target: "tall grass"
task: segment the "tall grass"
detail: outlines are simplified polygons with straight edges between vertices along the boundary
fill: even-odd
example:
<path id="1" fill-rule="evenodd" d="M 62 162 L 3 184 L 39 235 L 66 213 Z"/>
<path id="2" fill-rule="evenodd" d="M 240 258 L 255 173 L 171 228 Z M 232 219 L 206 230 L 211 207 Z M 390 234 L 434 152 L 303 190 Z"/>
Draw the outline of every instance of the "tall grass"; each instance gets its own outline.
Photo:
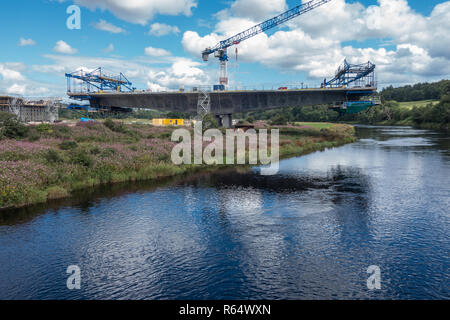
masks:
<path id="1" fill-rule="evenodd" d="M 172 129 L 135 124 L 131 125 L 110 121 L 103 123 L 79 123 L 73 127 L 61 124 L 30 127 L 25 131 L 33 137 L 26 136 L 0 140 L 0 208 L 24 206 L 69 196 L 74 191 L 98 185 L 130 181 L 149 180 L 173 176 L 200 170 L 209 170 L 206 166 L 185 165 L 179 166 L 172 164 L 170 155 L 175 143 L 170 141 Z M 353 128 L 345 125 L 339 125 L 326 129 L 294 127 L 280 127 L 281 157 L 299 155 L 355 141 Z"/>

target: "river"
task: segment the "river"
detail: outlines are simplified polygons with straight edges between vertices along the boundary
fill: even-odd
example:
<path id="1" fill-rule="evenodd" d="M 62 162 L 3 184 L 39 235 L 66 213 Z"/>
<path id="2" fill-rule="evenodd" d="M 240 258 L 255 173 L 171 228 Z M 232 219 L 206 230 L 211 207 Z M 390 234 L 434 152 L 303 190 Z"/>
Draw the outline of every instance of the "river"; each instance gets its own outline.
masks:
<path id="1" fill-rule="evenodd" d="M 450 235 L 450 136 L 441 133 L 402 127 L 357 127 L 359 142 L 342 147 L 281 161 L 279 174 L 272 176 L 260 176 L 258 167 L 250 170 L 228 170 L 153 183 L 108 187 L 81 194 L 75 199 L 0 213 L 0 299 L 450 299 Z M 81 271 L 81 290 L 68 290 L 66 269 L 69 265 L 78 265 Z M 368 290 L 368 266 L 379 266 L 381 290 Z"/>

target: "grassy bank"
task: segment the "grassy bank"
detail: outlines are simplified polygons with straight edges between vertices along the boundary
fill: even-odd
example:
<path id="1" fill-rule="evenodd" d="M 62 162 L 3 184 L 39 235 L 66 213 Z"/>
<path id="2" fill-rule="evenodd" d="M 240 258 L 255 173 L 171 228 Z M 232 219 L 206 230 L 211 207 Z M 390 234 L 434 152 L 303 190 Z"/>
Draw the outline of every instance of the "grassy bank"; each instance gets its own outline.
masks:
<path id="1" fill-rule="evenodd" d="M 125 124 L 117 122 L 107 121 L 108 122 L 80 123 L 71 126 L 63 124 L 33 126 L 16 130 L 0 128 L 4 134 L 0 142 L 0 208 L 18 207 L 45 202 L 49 200 L 67 197 L 77 190 L 98 185 L 129 181 L 150 180 L 184 174 L 201 170 L 208 170 L 212 167 L 188 165 L 177 166 L 172 163 L 170 157 L 172 149 L 175 143 L 170 141 L 172 128 L 163 128 L 140 124 Z M 300 155 L 341 145 L 355 141 L 353 127 L 345 125 L 328 125 L 324 128 L 318 128 L 304 124 L 300 126 L 288 126 L 280 127 L 280 157 Z M 260 123 L 260 128 L 266 124 Z"/>

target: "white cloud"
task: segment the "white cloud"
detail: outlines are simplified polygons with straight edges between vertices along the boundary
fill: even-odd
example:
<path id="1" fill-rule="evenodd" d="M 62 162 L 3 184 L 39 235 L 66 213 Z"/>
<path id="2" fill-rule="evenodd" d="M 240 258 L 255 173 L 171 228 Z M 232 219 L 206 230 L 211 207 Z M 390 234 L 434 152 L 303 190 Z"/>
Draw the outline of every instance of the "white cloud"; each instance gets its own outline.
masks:
<path id="1" fill-rule="evenodd" d="M 36 82 L 29 79 L 21 73 L 26 70 L 26 66 L 22 63 L 15 62 L 13 63 L 0 63 L 0 94 L 15 95 L 23 95 L 32 96 L 48 94 L 50 90 L 47 86 L 40 81 Z"/>
<path id="2" fill-rule="evenodd" d="M 26 85 L 21 85 L 16 83 L 7 88 L 6 92 L 9 94 L 20 95 L 24 95 L 26 92 Z"/>
<path id="3" fill-rule="evenodd" d="M 32 46 L 36 45 L 36 42 L 34 40 L 30 38 L 31 39 L 26 39 L 22 37 L 21 37 L 19 42 L 19 46 Z"/>
<path id="4" fill-rule="evenodd" d="M 93 10 L 98 8 L 102 10 L 107 10 L 111 12 L 119 18 L 132 23 L 136 23 L 144 25 L 156 15 L 158 14 L 163 15 L 178 15 L 183 14 L 190 17 L 193 8 L 197 7 L 197 0 L 132 0 L 128 1 L 118 0 L 74 0 L 78 4 L 87 7 Z"/>
<path id="5" fill-rule="evenodd" d="M 107 53 L 113 52 L 115 49 L 113 44 L 111 42 L 108 47 L 104 49 L 104 52 Z"/>
<path id="6" fill-rule="evenodd" d="M 7 64 L 0 64 L 0 73 L 1 79 L 2 79 L 9 82 L 16 81 L 22 81 L 26 78 L 20 72 L 12 68 Z"/>
<path id="7" fill-rule="evenodd" d="M 176 26 L 173 26 L 165 24 L 157 23 L 155 23 L 151 25 L 149 33 L 151 35 L 158 36 L 158 37 L 167 35 L 173 33 L 173 34 L 177 34 L 180 33 L 180 29 Z"/>
<path id="8" fill-rule="evenodd" d="M 53 50 L 56 52 L 65 54 L 69 54 L 71 55 L 77 53 L 78 50 L 74 48 L 73 48 L 68 44 L 62 40 L 61 40 L 57 42 Z"/>
<path id="9" fill-rule="evenodd" d="M 174 88 L 182 86 L 196 86 L 210 82 L 208 75 L 200 68 L 201 63 L 197 62 L 184 58 L 177 58 L 173 64 L 169 68 L 165 70 L 157 71 L 150 70 L 147 75 L 150 83 L 157 84 L 163 87 L 168 88 Z"/>
<path id="10" fill-rule="evenodd" d="M 168 91 L 169 89 L 160 85 L 159 84 L 148 81 L 147 84 L 147 88 L 149 91 L 156 92 Z"/>
<path id="11" fill-rule="evenodd" d="M 99 30 L 105 31 L 116 34 L 123 33 L 127 33 L 125 32 L 127 31 L 122 28 L 116 26 L 106 21 L 101 19 L 98 23 L 95 24 L 95 28 Z"/>
<path id="12" fill-rule="evenodd" d="M 284 72 L 305 72 L 309 78 L 318 79 L 332 76 L 338 65 L 346 58 L 354 63 L 362 63 L 370 60 L 376 64 L 380 82 L 386 81 L 411 83 L 417 81 L 442 78 L 450 76 L 450 14 L 450 1 L 437 5 L 429 17 L 419 14 L 410 8 L 406 0 L 378 0 L 378 4 L 367 7 L 358 2 L 348 3 L 344 0 L 335 0 L 306 14 L 292 20 L 285 25 L 286 29 L 279 29 L 269 36 L 264 33 L 242 42 L 238 47 L 241 62 L 257 62 L 269 67 L 278 69 Z M 194 31 L 186 31 L 183 36 L 182 44 L 186 51 L 198 58 L 204 48 L 215 46 L 218 42 L 261 22 L 260 15 L 257 11 L 271 1 L 262 1 L 259 8 L 254 7 L 256 0 L 238 0 L 231 3 L 230 8 L 217 13 L 218 20 L 213 33 L 203 36 Z M 387 41 L 391 43 L 389 51 L 381 47 L 371 48 L 372 42 Z M 344 43 L 353 40 L 361 41 L 363 48 L 356 48 Z M 265 12 L 271 11 L 268 5 Z"/>
<path id="13" fill-rule="evenodd" d="M 287 5 L 285 0 L 236 0 L 231 6 L 231 11 L 235 16 L 240 17 L 250 18 L 250 19 L 263 21 L 268 19 L 287 10 Z"/>
<path id="14" fill-rule="evenodd" d="M 171 54 L 170 52 L 164 49 L 151 47 L 147 47 L 146 49 L 145 47 L 145 54 L 150 56 L 159 57 L 170 56 Z"/>
<path id="15" fill-rule="evenodd" d="M 88 71 L 94 70 L 101 65 L 105 72 L 113 74 L 124 72 L 130 81 L 139 89 L 146 86 L 154 91 L 164 91 L 169 89 L 177 89 L 180 85 L 189 86 L 197 86 L 211 83 L 211 79 L 209 74 L 203 70 L 203 64 L 184 58 L 170 56 L 155 62 L 155 58 L 150 59 L 143 57 L 135 59 L 127 59 L 96 57 L 89 57 L 58 55 L 44 55 L 44 58 L 52 60 L 53 64 L 43 65 L 36 65 L 32 67 L 33 71 L 37 72 L 53 74 L 61 78 L 60 82 L 65 83 L 63 78 L 65 73 L 69 73 L 82 69 Z M 161 67 L 162 64 L 166 65 Z"/>

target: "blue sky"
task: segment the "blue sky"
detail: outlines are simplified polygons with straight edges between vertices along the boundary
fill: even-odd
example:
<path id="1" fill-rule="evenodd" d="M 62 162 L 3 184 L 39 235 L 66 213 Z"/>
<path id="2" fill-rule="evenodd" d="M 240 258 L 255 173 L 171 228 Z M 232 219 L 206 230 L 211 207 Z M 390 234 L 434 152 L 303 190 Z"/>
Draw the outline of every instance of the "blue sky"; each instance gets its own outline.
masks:
<path id="1" fill-rule="evenodd" d="M 0 24 L 2 28 L 0 58 L 0 94 L 19 94 L 31 96 L 65 95 L 65 73 L 81 68 L 89 70 L 100 66 L 111 72 L 124 72 L 138 89 L 164 90 L 177 88 L 181 85 L 191 86 L 217 83 L 218 65 L 214 58 L 208 63 L 202 63 L 200 52 L 208 45 L 213 46 L 217 41 L 296 5 L 300 1 L 266 0 L 208 1 L 204 0 L 142 0 L 136 8 L 117 0 L 81 0 L 77 1 L 49 0 L 16 0 L 3 2 L 0 14 Z M 264 35 L 260 35 L 239 46 L 239 64 L 234 63 L 234 49 L 232 49 L 233 61 L 230 66 L 231 86 L 278 86 L 284 84 L 306 82 L 312 84 L 332 75 L 344 58 L 357 62 L 373 61 L 379 67 L 378 77 L 381 87 L 390 84 L 399 85 L 421 81 L 431 81 L 449 77 L 450 41 L 449 34 L 450 2 L 435 0 L 363 0 L 357 1 L 333 0 L 328 4 Z M 67 7 L 75 3 L 81 8 L 81 30 L 70 30 L 66 27 Z M 158 34 L 161 26 L 169 31 Z"/>

